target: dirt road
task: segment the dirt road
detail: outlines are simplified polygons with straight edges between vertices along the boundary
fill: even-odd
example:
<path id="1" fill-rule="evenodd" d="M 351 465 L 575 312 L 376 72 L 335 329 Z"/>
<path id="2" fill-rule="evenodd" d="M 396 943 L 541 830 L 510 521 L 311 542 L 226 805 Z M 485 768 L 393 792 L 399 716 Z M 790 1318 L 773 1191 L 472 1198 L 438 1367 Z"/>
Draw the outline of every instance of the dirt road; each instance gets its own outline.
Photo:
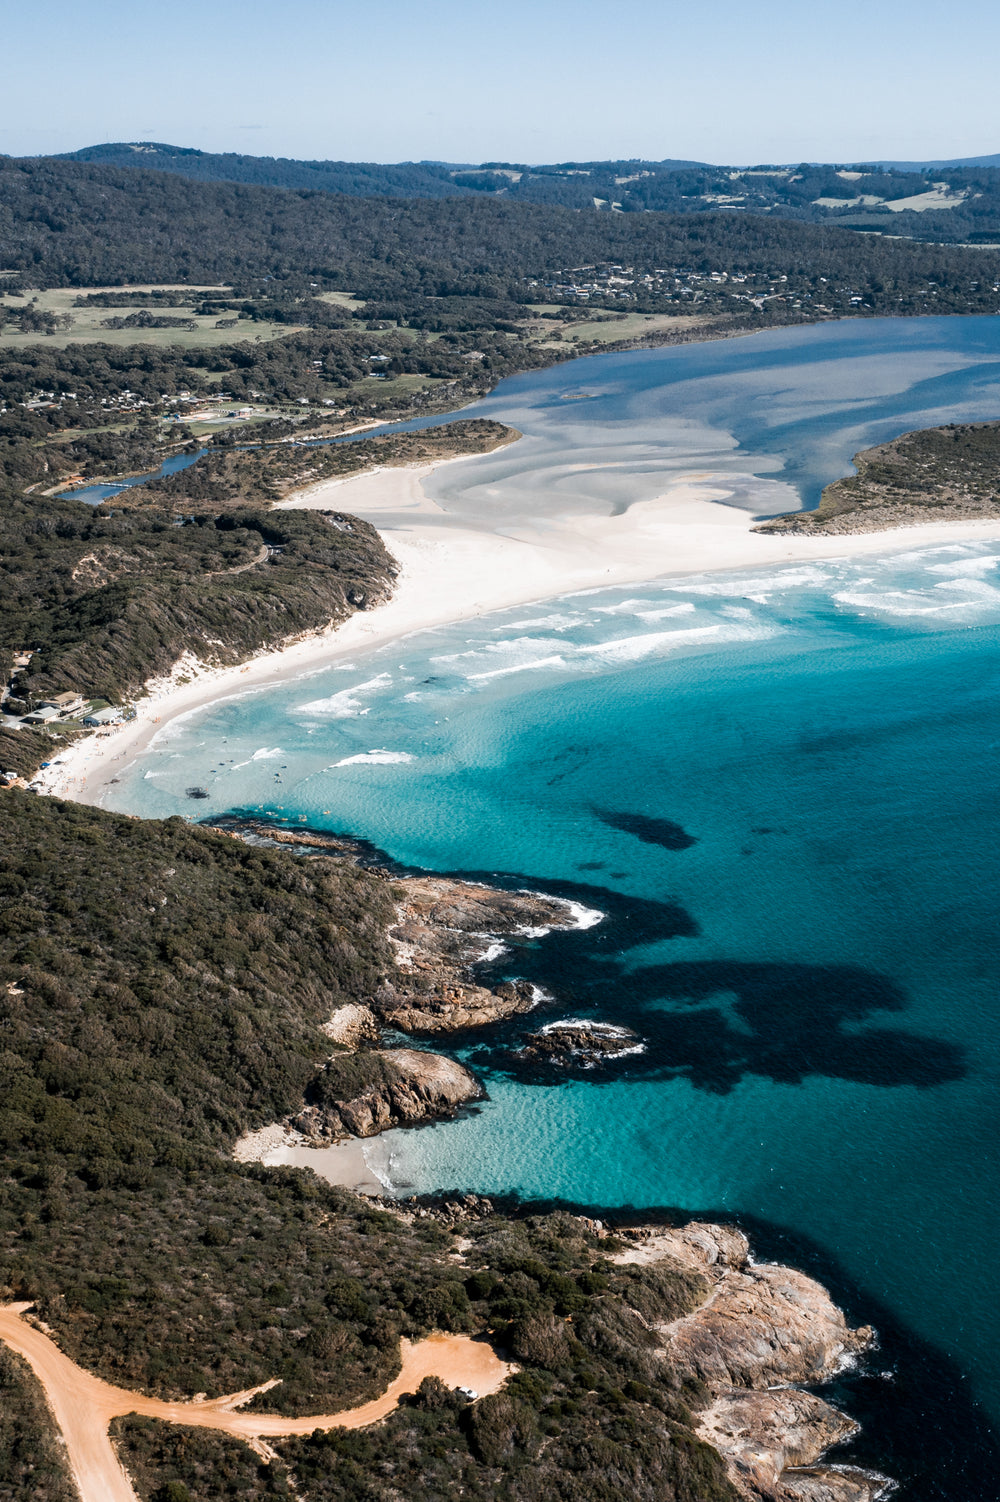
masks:
<path id="1" fill-rule="evenodd" d="M 51 1338 L 23 1319 L 30 1304 L 0 1305 L 0 1339 L 27 1360 L 42 1386 L 67 1446 L 68 1460 L 83 1502 L 140 1502 L 109 1438 L 108 1429 L 113 1418 L 134 1413 L 172 1423 L 216 1429 L 243 1439 L 265 1458 L 271 1455 L 266 1439 L 336 1427 L 359 1428 L 383 1418 L 397 1406 L 401 1394 L 414 1391 L 426 1376 L 437 1376 L 450 1387 L 468 1387 L 481 1396 L 497 1391 L 513 1368 L 499 1359 L 488 1345 L 463 1335 L 434 1335 L 415 1343 L 401 1341 L 402 1371 L 381 1397 L 343 1413 L 297 1418 L 235 1411 L 276 1383 L 202 1402 L 167 1402 L 119 1389 L 84 1371 L 62 1352 Z"/>

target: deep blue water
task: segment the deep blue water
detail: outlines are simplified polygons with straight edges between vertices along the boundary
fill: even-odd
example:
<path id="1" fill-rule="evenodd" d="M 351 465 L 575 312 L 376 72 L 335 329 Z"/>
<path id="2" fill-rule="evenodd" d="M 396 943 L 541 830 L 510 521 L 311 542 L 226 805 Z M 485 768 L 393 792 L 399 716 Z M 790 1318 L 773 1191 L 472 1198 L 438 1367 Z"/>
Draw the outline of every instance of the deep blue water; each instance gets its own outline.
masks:
<path id="1" fill-rule="evenodd" d="M 999 1048 L 996 897 L 1000 875 L 1000 541 L 891 550 L 885 555 L 586 592 L 426 634 L 266 691 L 244 693 L 173 725 L 108 794 L 108 805 L 150 815 L 248 810 L 364 836 L 408 866 L 492 873 L 505 882 L 564 892 L 607 914 L 595 928 L 513 944 L 489 973 L 529 977 L 552 993 L 552 1003 L 492 1035 L 458 1040 L 459 1051 L 486 1077 L 490 1099 L 478 1113 L 426 1131 L 389 1133 L 371 1146 L 371 1161 L 401 1191 L 454 1187 L 615 1208 L 668 1206 L 740 1216 L 842 1288 L 853 1318 L 884 1324 L 888 1380 L 863 1374 L 843 1401 L 870 1417 L 861 1453 L 910 1478 L 906 1497 L 983 1502 L 998 1495 L 989 1438 L 966 1427 L 974 1398 L 1000 1419 L 999 1322 L 991 1258 L 1000 1238 L 995 1145 Z M 1000 320 L 869 325 L 869 352 L 825 329 L 782 335 L 780 351 L 757 339 L 654 353 L 607 357 L 539 377 L 526 484 L 540 495 L 557 464 L 557 376 L 582 391 L 617 382 L 618 411 L 592 441 L 621 454 L 632 418 L 666 445 L 700 411 L 699 436 L 729 432 L 732 472 L 793 474 L 805 497 L 847 446 L 920 424 L 928 411 L 985 416 L 1000 413 Z M 514 1055 L 520 1036 L 540 1020 L 589 1015 L 633 1027 L 645 1049 L 592 1072 L 525 1071 Z M 691 838 L 651 844 L 633 817 L 672 821 Z M 518 445 L 499 460 L 468 461 L 457 505 L 473 506 L 479 463 L 515 465 Z M 489 400 L 528 412 L 534 377 Z M 492 469 L 494 490 L 513 496 L 517 472 Z M 880 394 L 860 395 L 859 357 Z M 192 783 L 209 790 L 209 803 L 185 800 Z M 587 401 L 565 418 L 575 436 Z"/>

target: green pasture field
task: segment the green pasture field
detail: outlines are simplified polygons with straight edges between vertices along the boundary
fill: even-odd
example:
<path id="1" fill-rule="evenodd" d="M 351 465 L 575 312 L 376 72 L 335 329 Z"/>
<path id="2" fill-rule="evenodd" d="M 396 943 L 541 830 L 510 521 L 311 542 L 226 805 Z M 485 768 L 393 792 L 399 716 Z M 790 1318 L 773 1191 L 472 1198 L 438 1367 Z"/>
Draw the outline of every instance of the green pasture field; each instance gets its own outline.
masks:
<path id="1" fill-rule="evenodd" d="M 340 291 L 329 291 L 317 294 L 317 300 L 340 306 L 352 311 L 364 306 L 364 300 L 356 298 L 349 293 Z"/>
<path id="2" fill-rule="evenodd" d="M 5 322 L 15 311 L 33 304 L 40 311 L 69 315 L 74 321 L 72 327 L 51 334 L 17 331 L 11 326 L 0 327 L 0 347 L 15 349 L 44 342 L 61 349 L 73 344 L 102 343 L 117 346 L 148 344 L 163 347 L 216 347 L 244 340 L 270 340 L 300 331 L 297 326 L 259 322 L 240 318 L 232 328 L 216 329 L 219 315 L 195 317 L 192 312 L 194 296 L 207 292 L 227 292 L 229 288 L 214 286 L 178 286 L 171 284 L 145 285 L 115 288 L 61 288 L 27 292 L 26 297 L 0 296 L 0 317 Z M 192 330 L 181 328 L 143 328 L 111 329 L 100 327 L 104 319 L 127 316 L 141 310 L 140 306 L 122 308 L 74 307 L 77 298 L 98 291 L 136 292 L 177 291 L 177 302 L 171 305 L 149 304 L 148 311 L 154 314 L 190 319 L 197 327 Z"/>
<path id="3" fill-rule="evenodd" d="M 710 321 L 703 315 L 652 314 L 630 313 L 622 315 L 611 314 L 594 320 L 570 325 L 562 334 L 563 341 L 610 343 L 673 330 L 684 330 L 696 327 Z"/>
<path id="4" fill-rule="evenodd" d="M 348 401 L 352 395 L 373 393 L 377 391 L 393 395 L 421 389 L 430 389 L 447 384 L 442 378 L 416 374 L 403 374 L 390 379 L 375 377 L 366 377 L 352 383 L 350 387 L 338 392 L 338 399 L 343 402 Z"/>

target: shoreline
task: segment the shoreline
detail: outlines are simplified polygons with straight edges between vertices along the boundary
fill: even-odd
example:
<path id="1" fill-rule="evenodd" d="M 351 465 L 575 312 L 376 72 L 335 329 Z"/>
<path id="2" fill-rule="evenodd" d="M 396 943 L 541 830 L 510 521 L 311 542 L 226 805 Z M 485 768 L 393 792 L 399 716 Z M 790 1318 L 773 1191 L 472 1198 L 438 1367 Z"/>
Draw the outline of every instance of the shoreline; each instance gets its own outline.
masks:
<path id="1" fill-rule="evenodd" d="M 424 492 L 422 481 L 434 472 L 473 456 L 464 455 L 437 463 L 390 467 L 318 484 L 280 502 L 274 509 L 331 509 L 361 516 L 375 526 L 401 569 L 392 599 L 368 612 L 358 612 L 338 626 L 295 639 L 237 666 L 209 667 L 189 654 L 176 663 L 170 675 L 149 683 L 132 722 L 79 739 L 33 780 L 40 793 L 99 806 L 108 786 L 149 748 L 166 725 L 221 700 L 261 691 L 290 677 L 310 675 L 344 658 L 372 651 L 403 637 L 513 607 L 535 604 L 574 592 L 650 582 L 657 579 L 895 552 L 955 542 L 1000 539 L 1000 520 L 919 524 L 881 532 L 812 536 L 754 533 L 759 517 L 723 503 L 733 494 L 732 477 L 701 472 L 679 477 L 654 499 L 636 502 L 619 515 L 570 512 L 500 532 L 456 522 Z"/>

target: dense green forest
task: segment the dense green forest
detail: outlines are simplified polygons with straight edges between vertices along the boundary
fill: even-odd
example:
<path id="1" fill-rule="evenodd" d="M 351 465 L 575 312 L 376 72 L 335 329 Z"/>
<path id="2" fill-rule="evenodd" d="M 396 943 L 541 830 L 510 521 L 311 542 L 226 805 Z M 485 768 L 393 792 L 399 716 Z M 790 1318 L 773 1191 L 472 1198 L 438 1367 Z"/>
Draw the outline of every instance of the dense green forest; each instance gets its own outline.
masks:
<path id="1" fill-rule="evenodd" d="M 0 1343 L 0 1500 L 6 1502 L 77 1502 L 78 1494 L 68 1475 L 59 1440 L 52 1426 L 44 1395 L 26 1362 Z"/>
<path id="2" fill-rule="evenodd" d="M 427 162 L 392 164 L 310 161 L 211 153 L 159 143 L 108 143 L 65 154 L 61 159 L 138 170 L 159 170 L 201 181 L 224 181 L 369 197 L 459 197 L 487 195 L 514 201 L 629 214 L 646 212 L 705 213 L 724 207 L 733 213 L 764 213 L 804 222 L 846 221 L 851 227 L 933 241 L 1000 240 L 1000 158 L 910 168 L 901 164 L 862 164 L 853 168 L 813 163 L 788 166 L 729 167 L 681 160 L 575 161 L 544 165 L 493 161 L 475 166 Z M 907 205 L 931 191 L 931 201 Z"/>
<path id="3" fill-rule="evenodd" d="M 178 820 L 142 822 L 8 790 L 0 799 L 5 864 L 0 883 L 0 994 L 5 1044 L 0 1060 L 0 1298 L 32 1299 L 70 1357 L 113 1382 L 166 1395 L 232 1391 L 280 1376 L 264 1406 L 291 1414 L 355 1403 L 380 1392 L 398 1369 L 398 1338 L 434 1328 L 491 1333 L 524 1368 L 499 1394 L 472 1407 L 433 1381 L 378 1430 L 277 1442 L 281 1463 L 263 1472 L 257 1457 L 218 1438 L 129 1421 L 123 1427 L 124 1454 L 146 1498 L 288 1495 L 288 1471 L 303 1502 L 404 1495 L 416 1502 L 449 1496 L 602 1499 L 621 1494 L 664 1502 L 730 1502 L 720 1458 L 690 1431 L 702 1387 L 664 1367 L 648 1324 L 692 1309 L 706 1292 L 696 1276 L 668 1268 L 615 1268 L 588 1226 L 566 1215 L 461 1219 L 465 1262 L 455 1260 L 457 1228 L 448 1215 L 392 1216 L 303 1172 L 236 1164 L 229 1153 L 237 1134 L 294 1111 L 331 1045 L 318 1027 L 339 1004 L 367 997 L 393 965 L 386 938 L 391 883 L 344 861 L 258 848 Z M 24 1474 L 25 1435 L 45 1458 L 44 1424 L 15 1362 L 0 1366 L 8 1394 L 21 1382 L 26 1403 L 0 1424 L 0 1496 L 63 1502 L 57 1475 L 46 1493 Z"/>
<path id="4" fill-rule="evenodd" d="M 306 511 L 268 513 L 245 510 L 177 516 L 168 511 L 108 511 L 75 503 L 8 496 L 0 508 L 0 651 L 33 651 L 29 667 L 18 677 L 18 694 L 35 698 L 67 690 L 118 702 L 141 691 L 145 679 L 168 672 L 185 651 L 221 664 L 234 663 L 295 634 L 319 629 L 388 597 L 396 568 L 375 530 L 363 521 Z"/>
<path id="5" fill-rule="evenodd" d="M 994 254 L 857 236 L 839 229 L 733 213 L 616 215 L 474 195 L 454 200 L 365 198 L 234 184 L 195 182 L 170 174 L 44 159 L 0 160 L 0 262 L 30 285 L 99 285 L 144 282 L 258 282 L 295 275 L 318 278 L 370 301 L 468 297 L 530 302 L 539 298 L 538 286 L 583 270 L 618 264 L 650 275 L 665 268 L 723 273 L 825 277 L 850 283 L 885 311 L 912 311 L 932 281 L 948 305 L 969 312 L 996 301 L 972 297 L 973 284 L 992 289 L 998 267 Z"/>

